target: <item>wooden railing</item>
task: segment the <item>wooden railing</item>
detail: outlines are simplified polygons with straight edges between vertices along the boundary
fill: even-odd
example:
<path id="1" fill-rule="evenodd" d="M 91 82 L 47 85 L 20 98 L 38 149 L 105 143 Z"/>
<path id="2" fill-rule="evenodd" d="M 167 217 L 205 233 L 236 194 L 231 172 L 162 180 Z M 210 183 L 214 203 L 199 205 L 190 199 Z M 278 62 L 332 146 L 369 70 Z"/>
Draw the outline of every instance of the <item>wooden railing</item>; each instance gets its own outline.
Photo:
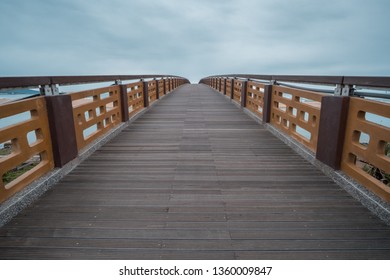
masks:
<path id="1" fill-rule="evenodd" d="M 233 87 L 233 101 L 235 101 L 240 104 L 241 102 L 241 97 L 242 85 L 243 87 L 242 81 L 238 80 L 234 80 Z M 219 80 L 218 83 L 219 85 Z"/>
<path id="2" fill-rule="evenodd" d="M 154 102 L 156 99 L 157 101 L 157 92 L 156 81 L 154 80 L 150 81 L 147 84 L 149 96 L 149 102 L 150 104 Z"/>
<path id="3" fill-rule="evenodd" d="M 74 123 L 78 150 L 80 150 L 106 133 L 121 122 L 120 97 L 120 90 L 119 86 L 111 86 L 102 88 L 84 91 L 76 93 L 70 94 L 72 102 Z"/>
<path id="4" fill-rule="evenodd" d="M 43 97 L 39 97 L 28 100 L 15 102 L 7 105 L 0 106 L 0 118 L 8 118 L 17 115 L 23 114 L 24 117 L 10 125 L 0 129 L 0 143 L 10 142 L 11 146 L 7 153 L 0 158 L 0 176 L 4 179 L 0 181 L 0 201 L 3 201 L 13 195 L 24 187 L 50 170 L 54 167 L 52 148 L 45 98 Z M 33 168 L 9 183 L 6 177 L 7 173 L 24 164 Z M 33 135 L 31 144 L 28 138 L 29 133 Z"/>
<path id="5" fill-rule="evenodd" d="M 281 132 L 302 144 L 315 154 L 316 158 L 336 170 L 340 169 L 385 200 L 390 202 L 390 102 L 379 102 L 360 98 L 364 96 L 375 97 L 387 96 L 383 94 L 356 91 L 356 88 L 364 88 L 382 90 L 390 89 L 390 77 L 355 77 L 333 76 L 278 76 L 229 74 L 229 75 L 207 77 L 199 81 L 208 85 L 225 95 L 260 118 L 264 123 L 268 123 Z M 323 89 L 311 90 L 302 87 L 302 84 L 333 86 L 332 94 Z M 378 124 L 377 118 L 382 118 L 384 122 Z M 361 140 L 363 136 L 369 140 Z"/>
<path id="6" fill-rule="evenodd" d="M 115 82 L 115 85 L 67 94 L 44 96 L 8 103 L 0 105 L 0 119 L 8 119 L 11 124 L 0 128 L 0 144 L 6 144 L 7 148 L 0 149 L 0 174 L 3 178 L 0 182 L 0 203 L 6 200 L 35 180 L 54 168 L 63 166 L 74 158 L 91 143 L 108 134 L 122 122 L 126 122 L 134 115 L 177 87 L 190 81 L 181 77 L 144 75 L 142 76 L 104 76 L 40 77 L 22 77 L 0 78 L 0 88 L 18 88 L 40 86 L 42 94 L 47 93 L 57 93 L 52 89 L 60 85 L 64 85 L 108 81 Z M 153 78 L 153 80 L 133 82 L 128 84 L 120 84 L 118 80 L 134 79 Z M 18 175 L 18 170 L 25 167 L 30 170 L 24 171 L 22 175 Z M 9 179 L 10 171 L 15 178 Z M 22 120 L 11 121 L 16 118 Z"/>
<path id="7" fill-rule="evenodd" d="M 129 116 L 131 116 L 135 114 L 144 108 L 143 82 L 137 82 L 135 83 L 127 84 L 126 87 L 125 85 L 128 99 L 128 108 Z"/>
<path id="8" fill-rule="evenodd" d="M 264 88 L 265 84 L 252 81 L 248 81 L 247 88 L 246 107 L 251 111 L 257 115 L 258 117 L 262 118 L 263 111 L 264 105 Z"/>
<path id="9" fill-rule="evenodd" d="M 163 97 L 165 94 L 165 83 L 163 79 L 162 79 L 158 81 L 158 93 L 159 97 Z"/>
<path id="10" fill-rule="evenodd" d="M 270 123 L 287 134 L 303 144 L 311 150 L 315 151 L 317 147 L 318 133 L 320 117 L 321 102 L 322 94 L 309 91 L 301 90 L 280 86 L 274 86 L 272 91 L 271 112 L 271 119 Z"/>
<path id="11" fill-rule="evenodd" d="M 368 188 L 390 201 L 390 187 L 383 184 L 384 178 L 379 178 L 381 181 L 372 176 L 367 176 L 367 171 L 371 171 L 377 175 L 383 177 L 380 173 L 385 173 L 390 174 L 390 152 L 385 148 L 389 149 L 390 139 L 390 126 L 386 126 L 373 122 L 369 115 L 381 116 L 379 117 L 390 119 L 390 106 L 387 104 L 351 97 L 349 104 L 349 113 L 346 128 L 343 155 L 341 165 L 341 169 L 346 173 L 364 184 Z M 366 135 L 367 142 L 361 142 L 361 137 L 363 133 Z M 361 168 L 366 169 L 372 169 L 365 171 Z"/>

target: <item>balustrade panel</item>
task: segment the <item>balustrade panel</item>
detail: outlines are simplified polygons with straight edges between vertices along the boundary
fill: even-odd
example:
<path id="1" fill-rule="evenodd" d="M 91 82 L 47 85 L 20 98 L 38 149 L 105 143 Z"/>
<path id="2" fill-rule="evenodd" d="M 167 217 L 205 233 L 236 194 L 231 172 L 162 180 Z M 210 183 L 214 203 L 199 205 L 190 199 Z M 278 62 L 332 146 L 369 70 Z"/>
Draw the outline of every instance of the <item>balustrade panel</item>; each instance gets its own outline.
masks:
<path id="1" fill-rule="evenodd" d="M 153 80 L 148 82 L 148 88 L 149 104 L 150 104 L 157 100 L 156 89 L 156 85 L 157 81 L 155 80 Z"/>
<path id="2" fill-rule="evenodd" d="M 303 144 L 311 150 L 315 152 L 317 147 L 318 136 L 321 104 L 321 100 L 324 95 L 316 92 L 296 89 L 280 86 L 273 86 L 273 89 L 271 103 L 271 124 Z"/>
<path id="3" fill-rule="evenodd" d="M 246 108 L 255 113 L 258 117 L 263 118 L 264 98 L 264 87 L 265 85 L 261 83 L 250 81 L 248 81 L 246 95 L 247 93 L 246 104 Z"/>
<path id="4" fill-rule="evenodd" d="M 20 101 L 7 104 L 0 105 L 0 119 L 8 125 L 0 126 L 0 175 L 2 179 L 0 182 L 0 202 L 4 201 L 33 181 L 54 168 L 52 146 L 47 114 L 46 103 L 44 97 L 39 97 Z"/>
<path id="5" fill-rule="evenodd" d="M 241 104 L 241 93 L 242 85 L 243 85 L 242 81 L 238 80 L 234 80 L 234 84 L 233 85 L 234 89 L 233 94 L 233 100 L 240 104 Z"/>
<path id="6" fill-rule="evenodd" d="M 373 101 L 355 97 L 351 97 L 349 107 L 344 146 L 341 167 L 343 171 L 386 200 L 390 202 L 390 104 Z"/>
<path id="7" fill-rule="evenodd" d="M 143 82 L 137 82 L 135 83 L 131 83 L 126 85 L 127 89 L 128 103 L 129 116 L 131 116 L 135 114 L 139 111 L 144 108 Z"/>
<path id="8" fill-rule="evenodd" d="M 78 150 L 80 150 L 106 133 L 121 122 L 120 98 L 119 91 L 119 86 L 111 86 L 102 88 L 84 91 L 70 94 L 72 102 L 74 121 Z"/>

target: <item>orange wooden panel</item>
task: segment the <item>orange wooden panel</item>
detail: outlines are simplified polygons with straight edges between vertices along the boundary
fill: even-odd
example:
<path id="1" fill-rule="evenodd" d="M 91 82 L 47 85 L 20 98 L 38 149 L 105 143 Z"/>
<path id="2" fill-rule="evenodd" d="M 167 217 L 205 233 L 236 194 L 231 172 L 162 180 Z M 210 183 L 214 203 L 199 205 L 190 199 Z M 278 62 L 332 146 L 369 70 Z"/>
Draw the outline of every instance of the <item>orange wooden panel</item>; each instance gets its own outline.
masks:
<path id="1" fill-rule="evenodd" d="M 390 119 L 390 104 L 373 101 L 360 98 L 352 97 L 350 100 L 345 139 L 342 158 L 341 169 L 350 176 L 354 178 L 368 188 L 384 199 L 390 202 L 390 187 L 365 172 L 362 168 L 366 162 L 389 174 L 390 172 L 390 158 L 385 155 L 385 148 L 386 144 L 390 143 L 390 127 L 375 123 L 370 119 L 368 114 L 372 114 L 381 117 Z M 368 143 L 360 143 L 360 137 L 362 133 L 367 134 L 369 138 Z"/>
<path id="2" fill-rule="evenodd" d="M 152 102 L 156 101 L 157 97 L 156 92 L 156 81 L 154 80 L 148 82 L 148 92 L 149 100 L 149 104 L 154 103 Z"/>
<path id="3" fill-rule="evenodd" d="M 295 89 L 281 86 L 273 86 L 273 90 L 271 104 L 271 124 L 283 131 L 306 146 L 312 151 L 316 151 L 317 146 L 320 115 L 321 104 L 321 100 L 324 94 L 319 93 L 306 90 Z"/>
<path id="4" fill-rule="evenodd" d="M 143 83 L 141 82 L 135 82 L 137 83 L 132 83 L 127 85 L 128 103 L 129 116 L 133 115 L 139 111 L 144 107 L 143 85 Z"/>
<path id="5" fill-rule="evenodd" d="M 0 157 L 0 175 L 3 179 L 4 174 L 9 171 L 14 169 L 35 156 L 39 162 L 35 167 L 25 173 L 6 185 L 3 180 L 0 181 L 0 202 L 4 201 L 22 189 L 35 180 L 54 168 L 54 164 L 52 150 L 52 146 L 45 100 L 43 96 L 31 99 L 14 102 L 0 106 L 0 118 L 11 117 L 23 113 L 27 114 L 26 116 L 27 120 L 13 123 L 13 124 L 0 129 L 0 143 L 11 142 L 12 150 L 11 154 Z M 29 143 L 27 136 L 28 133 L 35 133 L 36 142 Z M 27 116 L 29 114 L 32 116 Z"/>
<path id="6" fill-rule="evenodd" d="M 120 108 L 121 104 L 119 92 L 119 86 L 113 86 L 73 93 L 71 95 L 73 103 L 73 109 L 74 121 L 77 143 L 78 149 L 79 151 L 87 145 L 94 141 L 105 134 L 110 130 L 121 122 L 121 112 Z M 92 131 L 87 136 L 84 131 L 88 129 Z"/>
<path id="7" fill-rule="evenodd" d="M 242 85 L 243 83 L 239 80 L 234 80 L 233 88 L 234 86 L 233 100 L 239 103 L 240 105 L 241 103 L 241 91 Z"/>
<path id="8" fill-rule="evenodd" d="M 231 89 L 232 84 L 231 86 L 231 80 L 229 79 L 227 79 L 226 84 L 226 95 L 230 97 Z"/>
<path id="9" fill-rule="evenodd" d="M 262 113 L 264 105 L 264 84 L 252 81 L 248 81 L 247 85 L 247 89 L 246 108 L 248 109 L 254 113 L 261 118 L 262 118 Z"/>
<path id="10" fill-rule="evenodd" d="M 164 81 L 165 80 L 161 79 L 158 81 L 159 87 L 159 97 L 165 96 L 164 95 Z"/>

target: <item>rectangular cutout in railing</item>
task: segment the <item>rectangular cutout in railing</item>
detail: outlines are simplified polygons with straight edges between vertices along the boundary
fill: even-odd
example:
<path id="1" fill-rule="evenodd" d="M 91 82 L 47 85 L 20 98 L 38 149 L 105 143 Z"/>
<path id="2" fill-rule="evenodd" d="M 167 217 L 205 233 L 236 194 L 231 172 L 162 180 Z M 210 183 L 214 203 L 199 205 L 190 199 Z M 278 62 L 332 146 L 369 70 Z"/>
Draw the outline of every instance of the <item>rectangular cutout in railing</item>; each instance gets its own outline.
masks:
<path id="1" fill-rule="evenodd" d="M 315 92 L 279 86 L 273 86 L 272 100 L 271 104 L 271 124 L 280 129 L 284 132 L 303 144 L 313 151 L 316 151 L 318 136 L 318 125 L 320 116 L 321 98 L 325 95 Z"/>
<path id="2" fill-rule="evenodd" d="M 390 130 L 388 121 L 390 117 L 390 105 L 388 104 L 354 97 L 350 99 L 349 110 L 343 154 L 341 168 L 343 171 L 358 181 L 384 199 L 390 202 Z"/>
<path id="3" fill-rule="evenodd" d="M 7 125 L 0 126 L 0 175 L 2 179 L 0 182 L 0 202 L 4 201 L 33 181 L 54 168 L 52 150 L 45 99 L 41 97 L 5 104 L 0 106 L 0 120 L 7 120 Z"/>
<path id="4" fill-rule="evenodd" d="M 42 130 L 40 129 L 35 129 L 37 130 L 33 130 L 27 133 L 26 137 L 27 137 L 28 144 L 31 148 L 32 147 L 38 144 L 42 141 L 43 136 L 42 134 Z"/>
<path id="5" fill-rule="evenodd" d="M 121 118 L 119 86 L 113 86 L 97 89 L 84 91 L 70 94 L 72 101 L 73 110 L 78 150 L 80 150 L 107 132 L 119 123 Z M 106 119 L 106 125 L 102 124 Z"/>
<path id="6" fill-rule="evenodd" d="M 303 128 L 297 125 L 293 125 L 292 130 L 293 128 L 293 131 L 297 136 L 302 138 L 309 143 L 311 138 L 312 138 L 311 133 Z"/>

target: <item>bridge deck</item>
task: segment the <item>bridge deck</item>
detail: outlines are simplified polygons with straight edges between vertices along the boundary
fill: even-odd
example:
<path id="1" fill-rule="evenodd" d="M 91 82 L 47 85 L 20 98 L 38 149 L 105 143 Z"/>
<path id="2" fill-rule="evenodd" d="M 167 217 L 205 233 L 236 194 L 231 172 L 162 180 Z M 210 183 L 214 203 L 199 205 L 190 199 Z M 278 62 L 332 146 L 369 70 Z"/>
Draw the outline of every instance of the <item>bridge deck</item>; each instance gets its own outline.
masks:
<path id="1" fill-rule="evenodd" d="M 357 259 L 390 259 L 390 229 L 328 178 L 266 130 L 221 96 L 204 85 L 186 85 L 166 97 L 123 131 L 120 135 L 97 151 L 37 202 L 0 230 L 0 259 L 6 259 L 225 259 Z"/>

